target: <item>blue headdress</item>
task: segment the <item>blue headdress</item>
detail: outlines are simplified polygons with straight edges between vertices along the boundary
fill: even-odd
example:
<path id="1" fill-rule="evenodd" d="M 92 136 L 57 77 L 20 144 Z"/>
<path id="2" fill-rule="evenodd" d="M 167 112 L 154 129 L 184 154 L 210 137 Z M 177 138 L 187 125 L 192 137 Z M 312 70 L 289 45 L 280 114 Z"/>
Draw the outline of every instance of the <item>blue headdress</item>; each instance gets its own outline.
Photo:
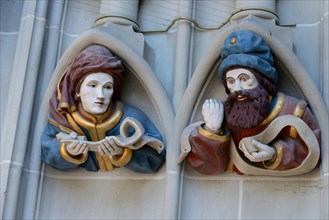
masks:
<path id="1" fill-rule="evenodd" d="M 258 72 L 268 79 L 271 83 L 276 84 L 278 81 L 278 75 L 274 66 L 274 62 L 271 50 L 265 42 L 262 37 L 255 33 L 251 31 L 247 30 L 238 30 L 231 33 L 226 39 L 223 47 L 221 50 L 221 56 L 222 62 L 218 70 L 218 75 L 221 80 L 224 72 L 229 68 L 235 66 L 245 67 L 250 68 Z"/>

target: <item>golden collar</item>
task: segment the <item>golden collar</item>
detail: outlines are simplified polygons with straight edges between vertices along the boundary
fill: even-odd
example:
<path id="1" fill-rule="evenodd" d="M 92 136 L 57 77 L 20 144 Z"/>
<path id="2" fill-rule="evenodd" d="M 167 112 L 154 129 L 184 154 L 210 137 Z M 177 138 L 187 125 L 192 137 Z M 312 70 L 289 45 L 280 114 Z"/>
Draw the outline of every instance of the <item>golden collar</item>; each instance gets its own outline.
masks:
<path id="1" fill-rule="evenodd" d="M 260 125 L 260 126 L 268 124 L 277 117 L 280 113 L 285 103 L 285 101 L 286 99 L 284 94 L 282 93 L 278 93 L 276 101 L 272 110 L 268 116 L 264 119 Z"/>
<path id="2" fill-rule="evenodd" d="M 76 111 L 72 113 L 72 117 L 73 121 L 69 120 L 72 127 L 82 127 L 89 131 L 91 137 L 93 141 L 97 141 L 104 138 L 107 131 L 111 129 L 116 126 L 122 117 L 123 113 L 123 104 L 120 102 L 116 102 L 115 105 L 111 106 L 107 112 L 98 118 L 84 111 Z"/>

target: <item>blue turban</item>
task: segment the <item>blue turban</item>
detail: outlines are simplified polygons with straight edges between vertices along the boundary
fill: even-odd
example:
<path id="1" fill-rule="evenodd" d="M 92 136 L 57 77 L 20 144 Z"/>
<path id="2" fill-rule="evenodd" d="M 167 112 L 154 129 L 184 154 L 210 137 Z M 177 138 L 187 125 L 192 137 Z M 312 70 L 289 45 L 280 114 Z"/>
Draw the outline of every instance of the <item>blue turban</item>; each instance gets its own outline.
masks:
<path id="1" fill-rule="evenodd" d="M 226 39 L 223 47 L 221 50 L 221 56 L 222 62 L 218 70 L 218 75 L 221 80 L 224 72 L 229 68 L 235 66 L 245 67 L 250 68 L 258 72 L 268 79 L 271 83 L 276 84 L 278 81 L 278 75 L 274 66 L 274 62 L 271 50 L 265 42 L 262 37 L 255 33 L 251 31 L 247 30 L 238 30 L 231 33 Z"/>

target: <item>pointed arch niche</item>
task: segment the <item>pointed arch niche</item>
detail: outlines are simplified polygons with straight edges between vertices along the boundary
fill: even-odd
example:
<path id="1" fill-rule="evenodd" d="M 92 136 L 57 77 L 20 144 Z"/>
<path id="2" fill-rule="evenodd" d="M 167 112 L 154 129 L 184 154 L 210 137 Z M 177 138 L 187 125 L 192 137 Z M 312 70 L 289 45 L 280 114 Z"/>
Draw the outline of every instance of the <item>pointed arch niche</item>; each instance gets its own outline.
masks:
<path id="1" fill-rule="evenodd" d="M 123 101 L 140 109 L 149 116 L 164 138 L 165 145 L 167 149 L 171 148 L 170 139 L 173 125 L 174 113 L 170 102 L 165 91 L 148 63 L 137 53 L 119 39 L 111 35 L 104 28 L 90 29 L 78 37 L 64 53 L 57 65 L 41 105 L 34 136 L 33 149 L 30 169 L 41 173 L 40 181 L 37 174 L 29 174 L 24 207 L 24 216 L 34 218 L 79 219 L 92 219 L 96 218 L 107 219 L 114 219 L 125 218 L 132 219 L 137 216 L 144 219 L 149 218 L 163 218 L 164 214 L 167 174 L 165 164 L 156 174 L 139 174 L 122 168 L 109 172 L 89 172 L 81 168 L 72 172 L 59 171 L 41 162 L 40 157 L 40 140 L 41 134 L 46 124 L 49 110 L 48 103 L 59 79 L 67 67 L 78 53 L 90 44 L 100 44 L 106 46 L 117 56 L 121 59 L 125 67 L 124 80 L 121 88 Z"/>
<path id="2" fill-rule="evenodd" d="M 248 20 L 231 24 L 215 32 L 212 37 L 212 47 L 201 60 L 196 68 L 183 97 L 179 110 L 177 111 L 175 125 L 180 134 L 187 125 L 202 119 L 201 109 L 205 99 L 214 98 L 224 101 L 227 97 L 224 88 L 217 75 L 217 70 L 220 63 L 220 51 L 227 36 L 236 29 L 248 29 L 261 35 L 271 48 L 275 58 L 276 67 L 279 74 L 279 90 L 289 95 L 305 99 L 316 117 L 321 129 L 321 163 L 319 167 L 307 174 L 288 177 L 239 175 L 235 174 L 224 174 L 208 176 L 196 173 L 188 164 L 184 162 L 181 177 L 179 217 L 183 219 L 188 218 L 196 219 L 201 218 L 211 219 L 216 218 L 230 219 L 253 218 L 258 215 L 259 218 L 274 217 L 269 214 L 269 206 L 271 213 L 279 213 L 277 218 L 284 218 L 291 216 L 298 218 L 325 216 L 323 212 L 327 207 L 328 196 L 324 188 L 328 174 L 328 125 L 328 112 L 319 91 L 294 53 L 268 30 Z M 315 207 L 311 209 L 301 210 L 299 200 L 305 201 L 305 207 Z M 281 203 L 289 204 L 289 210 L 282 210 Z M 256 214 L 250 210 L 258 210 Z M 192 199 L 199 195 L 198 199 Z M 307 190 L 299 190 L 302 189 L 310 188 Z"/>

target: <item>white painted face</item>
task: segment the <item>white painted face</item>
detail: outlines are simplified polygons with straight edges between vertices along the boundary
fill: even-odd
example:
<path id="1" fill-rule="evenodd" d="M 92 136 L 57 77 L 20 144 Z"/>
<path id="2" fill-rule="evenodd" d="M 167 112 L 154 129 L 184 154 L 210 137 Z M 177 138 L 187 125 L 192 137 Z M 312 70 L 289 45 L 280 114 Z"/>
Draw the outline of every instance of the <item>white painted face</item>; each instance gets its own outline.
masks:
<path id="1" fill-rule="evenodd" d="M 106 73 L 98 72 L 99 73 L 94 73 L 87 76 L 82 83 L 80 89 L 80 96 L 83 109 L 87 112 L 94 115 L 99 115 L 105 113 L 109 106 L 110 105 L 114 90 L 113 89 L 113 84 L 114 82 L 113 77 Z"/>
<path id="2" fill-rule="evenodd" d="M 246 89 L 253 89 L 257 87 L 258 86 L 258 82 L 253 73 L 247 69 L 241 68 L 236 68 L 238 69 L 233 69 L 228 71 L 226 74 L 226 80 L 227 86 L 229 90 L 231 93 L 236 92 L 242 91 Z M 245 100 L 245 97 L 239 96 L 238 99 L 240 101 Z"/>

